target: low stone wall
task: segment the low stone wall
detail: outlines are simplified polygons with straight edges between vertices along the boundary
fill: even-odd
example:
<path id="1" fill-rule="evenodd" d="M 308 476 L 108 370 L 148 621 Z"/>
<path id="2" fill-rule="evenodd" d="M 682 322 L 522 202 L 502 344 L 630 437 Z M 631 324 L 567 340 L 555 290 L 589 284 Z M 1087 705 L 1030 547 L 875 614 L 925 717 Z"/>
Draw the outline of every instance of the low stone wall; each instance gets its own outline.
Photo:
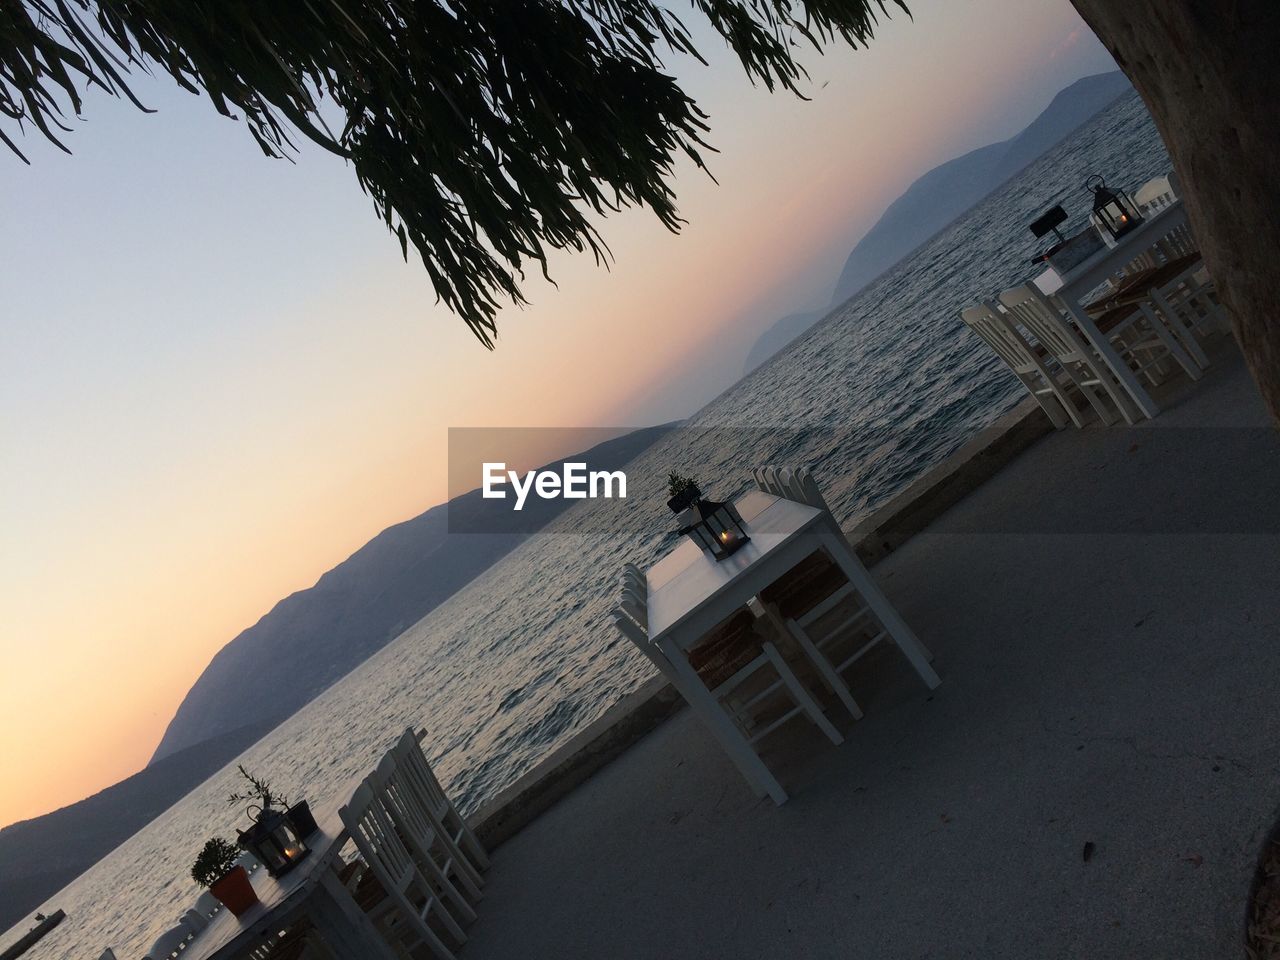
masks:
<path id="1" fill-rule="evenodd" d="M 489 850 L 499 846 L 680 709 L 683 699 L 662 677 L 656 677 L 628 696 L 473 814 L 470 821 L 479 839 Z M 844 532 L 867 567 L 874 566 L 1054 428 L 1036 401 L 1028 398 L 942 463 L 925 474 L 854 527 Z"/>

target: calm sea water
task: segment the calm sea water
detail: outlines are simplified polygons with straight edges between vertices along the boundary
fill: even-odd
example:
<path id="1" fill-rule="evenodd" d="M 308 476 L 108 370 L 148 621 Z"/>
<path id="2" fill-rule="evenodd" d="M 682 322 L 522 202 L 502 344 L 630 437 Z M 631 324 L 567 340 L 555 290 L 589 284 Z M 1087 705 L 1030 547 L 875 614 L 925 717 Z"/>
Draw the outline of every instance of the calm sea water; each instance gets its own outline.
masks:
<path id="1" fill-rule="evenodd" d="M 755 463 L 805 463 L 814 466 L 836 514 L 846 522 L 858 520 L 1024 398 L 1022 388 L 958 321 L 957 310 L 1029 277 L 1034 243 L 1025 225 L 1060 199 L 1079 226 L 1089 206 L 1081 186 L 1089 173 L 1102 172 L 1113 183 L 1133 188 L 1171 166 L 1158 135 L 1136 95 L 1125 97 L 927 243 L 777 357 L 695 415 L 694 425 L 719 428 L 710 451 L 699 446 L 698 431 L 673 433 L 648 451 L 627 474 L 663 476 L 671 468 L 696 475 L 719 497 L 744 489 Z M 572 509 L 547 533 L 530 540 L 264 739 L 240 759 L 287 792 L 320 799 L 370 767 L 404 725 L 426 725 L 441 777 L 469 808 L 494 794 L 648 678 L 653 668 L 616 635 L 606 618 L 622 562 L 650 562 L 670 548 L 674 538 L 662 495 L 622 503 L 599 503 L 589 536 Z M 198 894 L 187 873 L 198 842 L 212 834 L 231 836 L 237 817 L 223 802 L 234 781 L 234 765 L 215 775 L 49 901 L 69 918 L 27 956 L 91 960 L 110 944 L 122 959 L 138 957 Z"/>

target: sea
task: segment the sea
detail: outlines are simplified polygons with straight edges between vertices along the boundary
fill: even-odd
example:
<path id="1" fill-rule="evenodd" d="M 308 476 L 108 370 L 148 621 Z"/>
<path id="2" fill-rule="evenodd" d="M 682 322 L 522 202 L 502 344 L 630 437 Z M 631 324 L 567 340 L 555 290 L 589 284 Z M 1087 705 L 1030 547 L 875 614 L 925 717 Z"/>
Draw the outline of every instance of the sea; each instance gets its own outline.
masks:
<path id="1" fill-rule="evenodd" d="M 1091 202 L 1083 187 L 1088 174 L 1103 173 L 1109 184 L 1133 189 L 1172 167 L 1155 127 L 1137 95 L 1127 94 L 963 215 L 786 348 L 643 453 L 627 475 L 693 474 L 709 494 L 725 498 L 748 488 L 752 466 L 802 464 L 812 467 L 836 515 L 847 525 L 863 517 L 1025 398 L 1023 387 L 958 319 L 958 311 L 1036 274 L 1029 261 L 1038 246 L 1026 226 L 1053 203 L 1064 203 L 1074 230 L 1084 225 Z M 427 745 L 443 782 L 466 810 L 492 797 L 651 676 L 653 668 L 613 628 L 608 618 L 623 562 L 652 563 L 676 542 L 664 495 L 575 505 L 263 739 L 239 759 L 288 794 L 322 799 L 371 767 L 405 725 L 428 728 Z M 199 893 L 187 873 L 197 849 L 210 834 L 232 837 L 240 815 L 223 800 L 237 784 L 234 763 L 216 774 L 50 899 L 43 909 L 63 908 L 69 918 L 26 955 L 33 960 L 94 960 L 110 945 L 122 960 L 138 957 L 191 903 Z M 7 944 L 27 928 L 25 923 L 0 937 Z"/>

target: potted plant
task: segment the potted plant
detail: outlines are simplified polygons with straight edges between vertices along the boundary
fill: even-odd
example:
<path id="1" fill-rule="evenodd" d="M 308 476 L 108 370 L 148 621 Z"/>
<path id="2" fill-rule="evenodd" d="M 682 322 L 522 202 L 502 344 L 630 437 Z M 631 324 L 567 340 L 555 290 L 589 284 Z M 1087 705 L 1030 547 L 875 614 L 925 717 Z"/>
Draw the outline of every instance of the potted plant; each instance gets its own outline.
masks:
<path id="1" fill-rule="evenodd" d="M 669 474 L 668 483 L 669 500 L 667 505 L 672 512 L 678 515 L 682 513 L 700 499 L 701 491 L 696 480 L 679 474 L 673 471 Z"/>
<path id="2" fill-rule="evenodd" d="M 273 809 L 281 810 L 298 837 L 304 838 L 316 832 L 318 827 L 305 799 L 292 804 L 285 795 L 274 792 L 269 783 L 247 771 L 241 763 L 238 768 L 240 774 L 248 784 L 248 788 L 242 792 L 234 792 L 228 798 L 228 804 L 232 806 L 251 804 L 259 808 L 259 817 Z"/>
<path id="3" fill-rule="evenodd" d="M 215 837 L 208 840 L 200 851 L 191 869 L 191 875 L 197 884 L 208 889 L 225 907 L 238 917 L 243 914 L 259 901 L 245 868 L 236 863 L 239 853 L 238 848 L 227 840 Z"/>

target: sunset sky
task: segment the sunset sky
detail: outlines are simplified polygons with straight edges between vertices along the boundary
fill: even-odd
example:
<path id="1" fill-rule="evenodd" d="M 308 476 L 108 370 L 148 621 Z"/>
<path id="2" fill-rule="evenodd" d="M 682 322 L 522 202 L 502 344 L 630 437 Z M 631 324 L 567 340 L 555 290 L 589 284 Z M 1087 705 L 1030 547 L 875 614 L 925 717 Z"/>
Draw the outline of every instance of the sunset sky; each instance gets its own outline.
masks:
<path id="1" fill-rule="evenodd" d="M 29 168 L 0 149 L 0 314 L 3 549 L 0 553 L 0 826 L 74 801 L 142 768 L 182 697 L 216 650 L 291 592 L 306 587 L 382 529 L 445 499 L 448 427 L 644 425 L 687 415 L 735 380 L 752 340 L 782 314 L 825 307 L 851 245 L 916 176 L 958 153 L 1017 133 L 1069 81 L 1115 67 L 1065 0 L 918 0 L 884 27 L 870 50 L 809 57 L 811 101 L 753 88 L 720 43 L 704 39 L 709 67 L 676 60 L 670 66 L 711 117 L 715 183 L 683 167 L 675 186 L 688 227 L 675 238 L 642 209 L 611 217 L 601 228 L 617 259 L 607 273 L 583 255 L 553 258 L 554 286 L 530 281 L 530 308 L 503 312 L 497 351 L 490 354 L 435 300 L 420 265 L 406 264 L 345 165 L 312 148 L 294 164 L 264 158 L 245 128 L 163 79 L 137 78 L 135 89 L 155 115 L 93 93 L 62 154 L 28 135 Z"/>

